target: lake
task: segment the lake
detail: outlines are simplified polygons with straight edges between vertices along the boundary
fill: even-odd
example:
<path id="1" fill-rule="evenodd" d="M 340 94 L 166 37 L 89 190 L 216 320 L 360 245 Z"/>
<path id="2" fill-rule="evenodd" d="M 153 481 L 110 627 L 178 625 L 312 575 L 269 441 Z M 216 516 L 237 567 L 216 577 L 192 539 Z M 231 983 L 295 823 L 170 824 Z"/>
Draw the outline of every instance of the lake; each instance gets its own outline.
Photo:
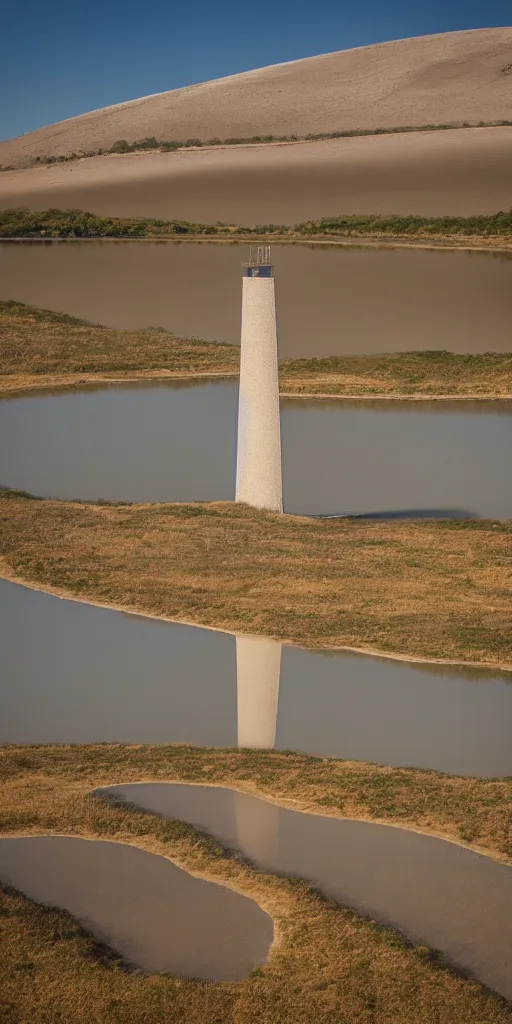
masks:
<path id="1" fill-rule="evenodd" d="M 443 349 L 459 352 L 509 351 L 511 347 L 512 301 L 512 255 L 457 251 L 277 245 L 271 248 L 275 266 L 280 358 L 289 357 Z M 12 299 L 66 313 L 110 326 L 128 328 L 163 326 L 177 334 L 240 343 L 241 292 L 241 262 L 247 259 L 248 246 L 227 244 L 119 242 L 11 243 L 0 243 L 0 299 Z"/>

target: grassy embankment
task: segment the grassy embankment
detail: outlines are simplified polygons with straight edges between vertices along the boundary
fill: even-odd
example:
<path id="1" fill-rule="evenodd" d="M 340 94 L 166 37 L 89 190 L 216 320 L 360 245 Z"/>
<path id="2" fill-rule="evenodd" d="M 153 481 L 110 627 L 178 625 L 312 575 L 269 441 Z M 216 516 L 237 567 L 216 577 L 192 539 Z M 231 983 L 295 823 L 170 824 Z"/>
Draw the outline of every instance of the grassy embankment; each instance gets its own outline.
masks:
<path id="1" fill-rule="evenodd" d="M 239 367 L 239 349 L 235 346 L 214 344 L 194 339 L 176 337 L 161 329 L 130 331 L 110 329 L 67 316 L 13 302 L 0 302 L 0 394 L 30 389 L 113 379 L 184 378 L 192 381 L 204 377 L 237 376 Z M 375 398 L 412 397 L 416 398 L 443 397 L 512 398 L 512 353 L 468 355 L 432 351 L 373 356 L 351 356 L 288 360 L 280 364 L 281 395 Z"/>
<path id="2" fill-rule="evenodd" d="M 279 135 L 271 134 L 248 137 L 230 137 L 223 139 L 216 137 L 206 140 L 191 138 L 184 140 L 159 140 L 154 136 L 148 136 L 132 142 L 122 139 L 115 141 L 111 147 L 76 151 L 66 154 L 37 156 L 22 166 L 49 165 L 70 162 L 97 156 L 120 155 L 136 152 L 158 151 L 165 153 L 182 149 L 262 145 L 282 143 L 312 142 L 316 141 L 421 132 L 441 131 L 472 128 L 501 127 L 512 127 L 512 121 L 503 119 L 494 121 L 438 123 L 440 124 L 410 125 L 362 129 L 348 129 L 337 131 L 316 133 Z M 16 169 L 13 165 L 0 165 L 0 171 L 8 171 Z"/>
<path id="3" fill-rule="evenodd" d="M 267 635 L 291 643 L 327 648 L 349 647 L 407 657 L 512 666 L 511 601 L 511 524 L 475 520 L 413 521 L 318 520 L 267 513 L 234 503 L 145 505 L 91 504 L 33 499 L 8 491 L 0 492 L 0 574 L 88 600 L 239 633 Z"/>
<path id="4" fill-rule="evenodd" d="M 97 785 L 146 779 L 195 781 L 226 784 L 317 812 L 395 821 L 482 846 L 500 858 L 510 859 L 512 850 L 507 830 L 512 788 L 511 782 L 450 778 L 435 773 L 377 767 L 289 754 L 202 750 L 184 747 L 131 747 L 117 744 L 82 747 L 4 748 L 0 753 L 2 835 L 57 832 L 127 842 L 169 857 L 191 872 L 231 886 L 257 900 L 275 919 L 277 940 L 268 963 L 240 984 L 207 985 L 155 975 L 146 978 L 129 971 L 64 913 L 36 906 L 18 894 L 6 893 L 1 898 L 0 929 L 3 953 L 0 962 L 2 1010 L 6 1024 L 26 1024 L 30 1021 L 125 1024 L 183 1024 L 312 1024 L 464 1024 L 511 1024 L 512 1008 L 477 984 L 455 975 L 426 947 L 411 947 L 395 933 L 315 895 L 304 883 L 259 873 L 189 827 L 126 807 L 112 807 L 87 795 Z"/>
<path id="5" fill-rule="evenodd" d="M 410 243 L 454 245 L 460 247 L 489 246 L 506 249 L 512 248 L 512 211 L 466 217 L 434 217 L 387 215 L 353 215 L 329 217 L 297 224 L 293 226 L 268 224 L 251 227 L 222 224 L 205 224 L 176 220 L 168 221 L 151 218 L 121 218 L 101 216 L 79 210 L 61 210 L 31 211 L 24 208 L 0 210 L 0 239 L 60 239 L 114 238 L 149 239 L 207 239 L 217 241 L 256 240 L 293 242 L 318 240 L 334 242 L 345 239 L 405 240 Z"/>

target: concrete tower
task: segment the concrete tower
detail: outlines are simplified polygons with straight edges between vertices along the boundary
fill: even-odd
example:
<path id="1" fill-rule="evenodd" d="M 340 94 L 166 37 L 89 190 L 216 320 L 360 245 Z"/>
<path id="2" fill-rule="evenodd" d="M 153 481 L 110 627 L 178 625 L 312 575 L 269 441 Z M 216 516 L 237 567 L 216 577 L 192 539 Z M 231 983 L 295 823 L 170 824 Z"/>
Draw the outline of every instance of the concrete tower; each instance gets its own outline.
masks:
<path id="1" fill-rule="evenodd" d="M 238 746 L 243 747 L 273 749 L 275 742 L 282 644 L 271 639 L 252 637 L 236 637 Z"/>
<path id="2" fill-rule="evenodd" d="M 236 500 L 276 512 L 282 512 L 282 481 L 276 320 L 273 268 L 270 261 L 270 246 L 251 247 L 249 262 L 244 267 L 242 302 L 241 348 L 236 485 Z"/>

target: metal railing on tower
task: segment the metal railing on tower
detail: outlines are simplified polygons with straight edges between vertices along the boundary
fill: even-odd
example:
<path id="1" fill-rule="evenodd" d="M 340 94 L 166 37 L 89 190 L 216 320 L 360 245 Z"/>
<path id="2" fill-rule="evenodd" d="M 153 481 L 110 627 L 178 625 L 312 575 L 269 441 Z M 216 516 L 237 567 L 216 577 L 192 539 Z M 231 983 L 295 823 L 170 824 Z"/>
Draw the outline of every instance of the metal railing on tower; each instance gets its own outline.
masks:
<path id="1" fill-rule="evenodd" d="M 248 266 L 267 266 L 271 264 L 271 252 L 270 245 L 260 245 L 256 246 L 250 245 Z"/>

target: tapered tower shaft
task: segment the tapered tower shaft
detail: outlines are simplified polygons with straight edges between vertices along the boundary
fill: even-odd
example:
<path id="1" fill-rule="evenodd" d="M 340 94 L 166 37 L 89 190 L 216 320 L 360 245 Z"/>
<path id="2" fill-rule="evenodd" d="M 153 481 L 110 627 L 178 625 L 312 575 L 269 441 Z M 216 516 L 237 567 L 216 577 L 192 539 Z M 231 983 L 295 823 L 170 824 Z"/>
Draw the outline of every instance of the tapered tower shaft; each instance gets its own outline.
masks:
<path id="1" fill-rule="evenodd" d="M 236 500 L 277 512 L 282 512 L 282 478 L 276 317 L 274 279 L 269 247 L 258 247 L 256 254 L 251 253 L 250 261 L 244 268 L 242 299 L 241 351 L 236 484 Z"/>

